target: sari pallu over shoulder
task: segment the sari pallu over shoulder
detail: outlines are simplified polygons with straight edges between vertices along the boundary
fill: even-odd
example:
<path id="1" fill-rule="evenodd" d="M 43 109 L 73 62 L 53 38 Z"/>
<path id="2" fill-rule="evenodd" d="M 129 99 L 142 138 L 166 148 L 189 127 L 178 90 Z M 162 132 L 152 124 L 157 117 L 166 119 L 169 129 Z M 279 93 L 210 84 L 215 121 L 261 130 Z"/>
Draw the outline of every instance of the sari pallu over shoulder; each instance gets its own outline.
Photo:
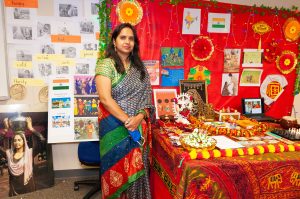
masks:
<path id="1" fill-rule="evenodd" d="M 99 108 L 99 130 L 100 144 L 101 172 L 102 198 L 116 198 L 120 197 L 120 194 L 128 188 L 132 182 L 136 181 L 140 177 L 144 175 L 145 171 L 142 159 L 142 148 L 130 138 L 127 130 L 122 122 L 113 116 L 104 108 L 100 101 Z M 152 109 L 153 107 L 151 99 L 151 87 L 147 82 L 149 79 L 148 73 L 143 81 L 140 80 L 139 72 L 132 67 L 128 72 L 112 89 L 112 96 L 123 110 L 129 115 L 132 116 L 136 114 L 138 110 L 148 108 Z"/>

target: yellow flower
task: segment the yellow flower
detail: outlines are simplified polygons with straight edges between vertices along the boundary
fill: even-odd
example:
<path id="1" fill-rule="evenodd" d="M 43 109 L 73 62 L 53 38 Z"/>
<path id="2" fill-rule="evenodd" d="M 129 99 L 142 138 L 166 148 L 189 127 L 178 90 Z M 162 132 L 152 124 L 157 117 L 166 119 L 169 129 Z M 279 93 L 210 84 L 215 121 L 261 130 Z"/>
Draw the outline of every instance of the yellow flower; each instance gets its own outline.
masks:
<path id="1" fill-rule="evenodd" d="M 232 157 L 232 149 L 225 149 L 226 157 Z"/>
<path id="2" fill-rule="evenodd" d="M 286 66 L 290 65 L 291 61 L 290 59 L 285 59 L 284 62 L 285 67 Z"/>
<path id="3" fill-rule="evenodd" d="M 237 151 L 240 156 L 243 156 L 244 154 L 244 153 L 243 149 L 239 148 L 238 147 Z"/>
<path id="4" fill-rule="evenodd" d="M 255 148 L 251 147 L 247 149 L 249 155 L 253 155 L 254 153 L 254 149 Z"/>
<path id="5" fill-rule="evenodd" d="M 191 159 L 196 159 L 197 157 L 197 153 L 195 149 L 193 149 L 189 154 Z"/>
<path id="6" fill-rule="evenodd" d="M 284 146 L 282 144 L 278 144 L 279 148 L 280 148 L 280 152 L 284 152 Z"/>
<path id="7" fill-rule="evenodd" d="M 210 155 L 208 151 L 207 150 L 203 150 L 205 151 L 202 151 L 202 155 L 204 159 L 209 159 L 210 157 Z"/>
<path id="8" fill-rule="evenodd" d="M 297 30 L 298 29 L 294 26 L 291 26 L 289 30 L 289 31 L 291 34 L 295 34 Z"/>
<path id="9" fill-rule="evenodd" d="M 213 152 L 215 158 L 220 157 L 221 157 L 221 152 L 218 150 L 214 149 Z"/>
<path id="10" fill-rule="evenodd" d="M 275 148 L 274 145 L 267 145 L 268 148 L 270 153 L 274 153 L 275 152 Z"/>
<path id="11" fill-rule="evenodd" d="M 294 145 L 288 145 L 289 151 L 295 151 L 295 149 Z"/>
<path id="12" fill-rule="evenodd" d="M 262 154 L 264 153 L 264 148 L 261 146 L 257 146 L 259 153 Z"/>
<path id="13" fill-rule="evenodd" d="M 125 23 L 123 22 L 130 23 L 133 25 L 135 25 L 137 24 L 141 21 L 143 14 L 143 10 L 138 1 L 132 1 L 124 0 L 119 2 L 117 8 L 117 12 L 119 19 L 120 22 Z"/>
<path id="14" fill-rule="evenodd" d="M 125 12 L 127 16 L 131 16 L 133 13 L 133 9 L 131 8 L 126 8 L 126 12 Z"/>

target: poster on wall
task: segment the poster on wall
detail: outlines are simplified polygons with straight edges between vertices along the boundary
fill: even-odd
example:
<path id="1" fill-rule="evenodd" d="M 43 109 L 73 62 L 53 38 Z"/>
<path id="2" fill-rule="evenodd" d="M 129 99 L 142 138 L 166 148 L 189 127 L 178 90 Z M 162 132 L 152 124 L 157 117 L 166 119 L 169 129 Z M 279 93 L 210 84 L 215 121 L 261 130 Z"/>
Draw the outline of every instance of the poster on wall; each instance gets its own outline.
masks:
<path id="1" fill-rule="evenodd" d="M 162 47 L 161 50 L 161 65 L 164 66 L 183 66 L 184 64 L 184 48 L 178 47 Z"/>
<path id="2" fill-rule="evenodd" d="M 173 116 L 175 115 L 173 111 L 174 109 L 174 99 L 176 98 L 177 94 L 177 90 L 175 89 L 153 89 L 154 98 L 154 102 L 156 110 L 156 119 L 160 119 L 160 116 L 166 116 L 164 115 Z"/>
<path id="3" fill-rule="evenodd" d="M 221 94 L 223 96 L 237 96 L 238 94 L 238 87 L 239 77 L 239 73 L 225 73 L 222 75 L 222 79 Z"/>
<path id="4" fill-rule="evenodd" d="M 150 77 L 150 81 L 151 85 L 159 85 L 160 83 L 160 75 L 159 60 L 143 60 L 143 62 L 145 66 L 146 67 Z"/>
<path id="5" fill-rule="evenodd" d="M 243 58 L 243 62 L 242 66 L 245 67 L 261 67 L 263 66 L 262 61 L 263 55 L 262 57 L 263 51 L 263 49 L 244 49 L 243 51 L 244 55 Z"/>
<path id="6" fill-rule="evenodd" d="M 183 15 L 182 32 L 182 34 L 185 34 L 198 35 L 200 34 L 200 30 L 201 14 L 201 9 L 184 8 Z"/>
<path id="7" fill-rule="evenodd" d="M 249 69 L 245 68 L 242 73 L 241 75 L 240 82 L 240 86 L 260 86 L 261 81 L 261 77 L 263 70 L 261 69 Z"/>
<path id="8" fill-rule="evenodd" d="M 207 32 L 216 33 L 228 33 L 230 32 L 230 28 L 231 14 L 217 13 L 208 13 L 208 20 L 207 25 L 208 23 Z"/>
<path id="9" fill-rule="evenodd" d="M 54 185 L 54 176 L 52 154 L 51 145 L 47 143 L 48 132 L 47 125 L 47 112 L 21 112 L 21 108 L 17 105 L 0 105 L 0 124 L 0 167 L 1 171 L 0 180 L 1 187 L 0 192 L 0 198 L 6 198 L 9 196 L 14 196 L 27 193 L 46 188 L 48 188 Z"/>
<path id="10" fill-rule="evenodd" d="M 90 141 L 99 140 L 98 131 L 98 107 L 99 99 L 96 90 L 96 86 L 94 76 L 88 75 L 77 75 L 73 76 L 67 75 L 65 76 L 59 76 L 51 77 L 49 84 L 48 118 L 48 126 L 49 130 L 48 143 L 73 142 Z"/>
<path id="11" fill-rule="evenodd" d="M 241 53 L 241 49 L 224 49 L 224 72 L 237 72 L 235 73 L 239 72 L 240 64 Z"/>

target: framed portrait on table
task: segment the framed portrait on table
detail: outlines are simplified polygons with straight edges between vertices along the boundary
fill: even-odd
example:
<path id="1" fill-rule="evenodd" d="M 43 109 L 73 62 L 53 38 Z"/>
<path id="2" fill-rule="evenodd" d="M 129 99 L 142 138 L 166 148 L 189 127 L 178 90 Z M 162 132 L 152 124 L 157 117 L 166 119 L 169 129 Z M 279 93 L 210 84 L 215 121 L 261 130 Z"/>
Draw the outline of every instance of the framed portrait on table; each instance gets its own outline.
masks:
<path id="1" fill-rule="evenodd" d="M 154 102 L 156 110 L 156 119 L 160 119 L 160 116 L 166 116 L 166 115 L 170 116 L 174 116 L 174 110 L 173 112 L 174 106 L 174 100 L 177 96 L 177 90 L 175 89 L 153 89 L 154 97 Z"/>
<path id="2" fill-rule="evenodd" d="M 200 109 L 203 109 L 205 104 L 207 103 L 207 89 L 206 82 L 203 80 L 180 80 L 179 85 L 180 83 L 180 93 L 185 93 L 190 95 L 193 99 L 194 107 L 191 114 L 193 115 L 197 115 L 199 113 Z"/>

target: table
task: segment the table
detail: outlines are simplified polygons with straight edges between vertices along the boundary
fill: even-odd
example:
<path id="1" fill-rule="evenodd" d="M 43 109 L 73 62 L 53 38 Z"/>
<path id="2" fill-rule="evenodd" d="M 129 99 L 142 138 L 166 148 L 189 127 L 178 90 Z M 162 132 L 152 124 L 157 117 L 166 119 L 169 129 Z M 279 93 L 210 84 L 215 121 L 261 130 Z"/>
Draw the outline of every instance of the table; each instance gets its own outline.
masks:
<path id="1" fill-rule="evenodd" d="M 173 198 L 180 199 L 217 198 L 245 198 L 249 199 L 254 198 L 300 198 L 300 151 L 277 153 L 267 153 L 260 155 L 254 155 L 230 157 L 226 157 L 198 160 L 182 160 L 182 153 L 185 151 L 180 147 L 176 147 L 171 144 L 167 136 L 161 133 L 160 129 L 153 129 L 153 156 L 151 177 L 151 181 L 153 188 L 153 199 L 159 199 L 163 197 L 165 199 Z"/>

